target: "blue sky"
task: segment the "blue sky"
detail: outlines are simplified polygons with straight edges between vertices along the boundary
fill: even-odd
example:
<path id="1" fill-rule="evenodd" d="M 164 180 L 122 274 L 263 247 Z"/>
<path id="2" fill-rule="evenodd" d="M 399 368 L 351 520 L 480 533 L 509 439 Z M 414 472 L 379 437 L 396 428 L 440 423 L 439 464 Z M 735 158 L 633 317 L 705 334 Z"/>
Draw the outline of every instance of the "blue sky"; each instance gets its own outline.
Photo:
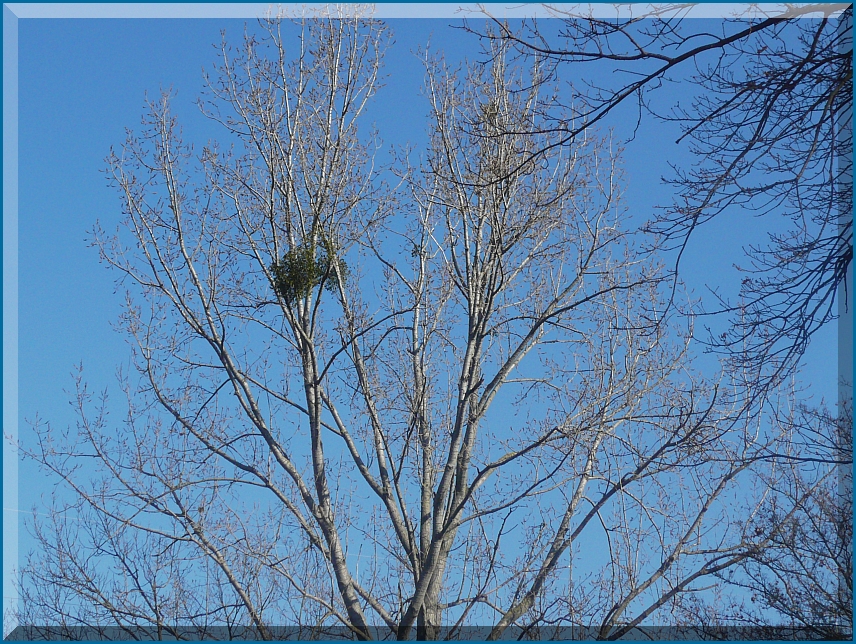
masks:
<path id="1" fill-rule="evenodd" d="M 154 98 L 162 87 L 178 91 L 173 107 L 184 127 L 185 140 L 202 144 L 218 130 L 200 116 L 194 103 L 202 84 L 202 69 L 214 62 L 222 28 L 230 39 L 238 40 L 244 28 L 244 20 L 183 19 L 51 20 L 19 20 L 19 285 L 19 430 L 26 441 L 27 421 L 38 415 L 58 427 L 74 422 L 68 400 L 74 366 L 82 362 L 86 379 L 94 390 L 114 387 L 116 368 L 128 362 L 129 346 L 110 326 L 120 313 L 121 294 L 115 291 L 114 276 L 99 263 L 96 250 L 87 246 L 88 232 L 97 220 L 110 231 L 120 219 L 119 195 L 108 187 L 102 171 L 110 146 L 122 144 L 125 127 L 138 127 L 146 93 Z M 386 56 L 387 86 L 377 94 L 371 114 L 385 144 L 423 143 L 428 102 L 420 95 L 424 69 L 412 50 L 429 42 L 451 62 L 479 54 L 476 39 L 450 27 L 450 19 L 390 20 L 396 42 Z M 736 213 L 710 222 L 690 243 L 682 277 L 699 297 L 708 283 L 732 292 L 739 279 L 731 264 L 741 261 L 740 247 L 762 238 L 771 221 L 749 219 Z M 670 172 L 668 163 L 687 164 L 686 150 L 675 144 L 675 129 L 647 118 L 635 139 L 627 144 L 623 160 L 626 177 L 625 201 L 636 216 L 647 218 L 655 204 L 668 204 L 671 192 L 659 179 Z M 835 397 L 837 346 L 835 329 L 829 328 L 816 337 L 802 376 L 816 396 Z M 20 468 L 19 508 L 26 511 L 52 488 L 28 463 Z M 615 113 L 608 122 L 618 138 L 625 137 L 636 115 L 628 111 Z M 682 86 L 667 86 L 657 97 L 664 105 L 686 94 Z M 26 551 L 29 540 L 21 531 L 20 552 Z"/>

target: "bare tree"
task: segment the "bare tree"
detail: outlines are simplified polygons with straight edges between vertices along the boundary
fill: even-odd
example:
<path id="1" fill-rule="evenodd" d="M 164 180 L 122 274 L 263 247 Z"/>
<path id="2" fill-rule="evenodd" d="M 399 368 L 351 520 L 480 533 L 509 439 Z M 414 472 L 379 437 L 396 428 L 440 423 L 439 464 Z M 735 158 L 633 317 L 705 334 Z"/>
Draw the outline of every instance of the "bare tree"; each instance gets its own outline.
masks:
<path id="1" fill-rule="evenodd" d="M 559 145 L 571 144 L 593 123 L 604 122 L 621 105 L 634 104 L 643 113 L 680 124 L 683 132 L 677 143 L 687 142 L 696 162 L 689 168 L 676 167 L 668 181 L 675 187 L 675 201 L 652 220 L 648 228 L 677 249 L 676 276 L 689 238 L 699 226 L 726 211 L 781 218 L 787 223 L 772 222 L 769 243 L 744 247 L 747 261 L 738 297 L 724 297 L 713 284 L 716 300 L 710 314 L 730 314 L 730 324 L 709 336 L 709 347 L 725 355 L 750 394 L 743 399 L 759 417 L 790 426 L 795 438 L 788 448 L 769 453 L 788 482 L 769 490 L 784 506 L 802 498 L 806 504 L 787 530 L 774 539 L 776 546 L 753 557 L 730 581 L 751 588 L 767 612 L 750 611 L 754 625 L 768 622 L 771 608 L 797 628 L 816 627 L 816 636 L 852 631 L 852 482 L 852 435 L 836 428 L 852 425 L 852 382 L 842 382 L 838 420 L 823 409 L 797 405 L 803 412 L 785 417 L 775 389 L 797 372 L 813 335 L 852 306 L 852 5 L 789 5 L 720 22 L 714 30 L 708 21 L 688 20 L 692 5 L 662 5 L 625 20 L 570 14 L 558 6 L 550 8 L 563 25 L 558 32 L 532 21 L 518 29 L 493 19 L 495 32 L 478 31 L 480 36 L 510 43 L 520 52 L 543 61 L 554 77 L 590 69 L 575 89 L 576 122 L 556 114 L 547 129 L 564 134 Z M 678 80 L 697 94 L 689 105 L 675 105 L 671 111 L 655 98 L 661 85 Z M 842 472 L 844 493 L 832 493 Z M 705 622 L 702 612 L 694 609 L 692 620 Z"/>
<path id="2" fill-rule="evenodd" d="M 604 121 L 617 107 L 635 102 L 639 111 L 679 123 L 695 160 L 692 168 L 677 168 L 668 180 L 676 189 L 674 205 L 662 209 L 649 226 L 677 249 L 676 272 L 689 238 L 696 228 L 727 210 L 786 218 L 790 225 L 772 224 L 768 244 L 746 247 L 747 263 L 738 298 L 720 297 L 715 312 L 732 314 L 730 328 L 710 338 L 711 346 L 731 357 L 737 367 L 775 386 L 797 368 L 814 333 L 837 316 L 837 297 L 850 306 L 846 281 L 852 258 L 852 5 L 842 4 L 785 5 L 771 9 L 747 8 L 747 16 L 721 20 L 714 31 L 708 21 L 687 19 L 693 5 L 667 4 L 643 11 L 633 18 L 599 18 L 571 13 L 558 6 L 548 8 L 564 25 L 555 35 L 534 21 L 515 29 L 494 18 L 495 32 L 476 31 L 482 37 L 502 39 L 550 65 L 551 75 L 561 75 L 569 64 L 593 71 L 574 90 L 575 121 L 556 113 L 549 128 L 562 134 L 555 145 L 570 145 L 591 125 Z M 651 98 L 664 83 L 679 81 L 696 90 L 690 106 L 652 107 Z"/>
<path id="3" fill-rule="evenodd" d="M 768 607 L 787 617 L 792 629 L 810 629 L 817 638 L 832 639 L 850 637 L 853 623 L 853 538 L 852 467 L 830 466 L 816 463 L 810 466 L 798 459 L 789 463 L 791 470 L 779 485 L 785 498 L 792 500 L 810 492 L 810 500 L 785 528 L 779 531 L 770 548 L 745 562 L 745 572 L 756 605 Z M 836 436 L 841 447 L 837 454 L 848 454 L 852 464 L 852 411 L 839 414 L 800 408 L 798 423 L 816 434 Z M 776 508 L 771 508 L 760 530 L 777 521 Z M 756 611 L 749 611 L 753 623 L 762 622 Z"/>
<path id="4" fill-rule="evenodd" d="M 769 483 L 768 494 L 776 500 L 753 518 L 754 532 L 773 534 L 770 544 L 722 575 L 727 582 L 745 590 L 744 597 L 733 598 L 728 605 L 713 607 L 698 601 L 684 607 L 689 619 L 697 623 L 710 623 L 710 616 L 716 614 L 718 621 L 745 626 L 760 639 L 850 639 L 852 635 L 853 560 L 852 555 L 852 468 L 842 462 L 852 463 L 852 413 L 836 414 L 799 405 L 782 422 L 800 427 L 802 436 L 812 439 L 810 445 L 792 444 L 790 454 L 779 454 L 776 462 L 780 475 Z M 833 454 L 816 454 L 813 459 L 806 458 L 806 452 L 825 445 Z M 787 522 L 781 522 L 779 518 L 795 507 L 800 507 Z M 781 617 L 775 622 L 768 617 L 771 612 Z"/>
<path id="5" fill-rule="evenodd" d="M 482 636 L 544 636 L 562 625 L 590 628 L 599 639 L 618 638 L 643 624 L 676 624 L 673 608 L 681 597 L 768 546 L 799 509 L 797 504 L 760 533 L 751 533 L 752 519 L 770 503 L 763 489 L 745 487 L 761 473 L 772 486 L 779 476 L 763 457 L 789 437 L 739 416 L 738 389 L 723 377 L 705 378 L 692 368 L 691 329 L 668 290 L 665 275 L 630 224 L 621 201 L 617 148 L 593 132 L 571 146 L 560 145 L 562 134 L 540 128 L 543 110 L 558 106 L 535 65 L 527 75 L 508 61 L 505 44 L 492 50 L 491 63 L 454 69 L 426 54 L 430 142 L 422 163 L 411 165 L 405 153 L 394 167 L 403 191 L 388 192 L 374 163 L 374 138 L 361 135 L 356 125 L 378 87 L 387 31 L 379 22 L 353 17 L 308 19 L 294 28 L 275 20 L 263 22 L 261 40 L 249 34 L 237 54 L 227 46 L 201 109 L 230 133 L 235 150 L 209 145 L 194 159 L 169 111 L 168 95 L 151 104 L 145 130 L 109 157 L 110 173 L 123 198 L 125 222 L 115 236 L 96 229 L 96 245 L 129 290 L 121 326 L 133 343 L 134 369 L 120 378 L 128 413 L 117 423 L 78 378 L 75 427 L 61 434 L 37 420 L 25 454 L 59 477 L 72 492 L 33 532 L 40 547 L 23 569 L 21 624 L 41 636 L 280 637 L 286 624 L 300 637 L 431 639 Z"/>

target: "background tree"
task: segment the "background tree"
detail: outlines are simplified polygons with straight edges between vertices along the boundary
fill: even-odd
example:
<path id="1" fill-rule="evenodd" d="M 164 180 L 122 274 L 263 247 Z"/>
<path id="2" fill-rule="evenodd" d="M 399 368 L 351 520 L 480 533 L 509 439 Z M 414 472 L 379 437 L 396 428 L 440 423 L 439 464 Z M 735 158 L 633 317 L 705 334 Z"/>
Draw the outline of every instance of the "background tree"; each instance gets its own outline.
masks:
<path id="1" fill-rule="evenodd" d="M 782 477 L 763 457 L 788 442 L 787 428 L 761 429 L 740 414 L 727 379 L 703 377 L 692 368 L 690 315 L 682 317 L 643 235 L 634 232 L 621 203 L 617 153 L 607 137 L 561 146 L 562 134 L 541 127 L 542 109 L 559 108 L 535 64 L 527 75 L 508 61 L 504 44 L 493 48 L 490 64 L 451 69 L 439 58 L 426 57 L 430 140 L 422 163 L 412 167 L 405 154 L 394 167 L 404 191 L 388 192 L 374 162 L 374 141 L 356 128 L 380 82 L 381 57 L 389 36 L 382 23 L 352 17 L 307 19 L 294 28 L 272 19 L 236 53 L 226 44 L 201 109 L 225 128 L 236 148 L 204 147 L 198 157 L 183 143 L 166 95 L 151 104 L 144 130 L 109 157 L 110 176 L 123 198 L 125 221 L 115 236 L 96 228 L 95 243 L 128 290 L 121 326 L 133 343 L 135 370 L 120 377 L 128 413 L 117 423 L 79 377 L 76 398 L 77 426 L 61 433 L 38 420 L 23 452 L 62 480 L 72 495 L 33 529 L 39 547 L 23 569 L 21 622 L 27 634 L 81 639 L 98 635 L 276 638 L 285 624 L 301 637 L 405 638 L 473 637 L 464 627 L 483 626 L 485 637 L 548 635 L 555 626 L 591 627 L 599 638 L 616 638 L 645 623 L 676 624 L 676 601 L 770 545 L 802 506 L 795 502 L 759 533 L 751 519 L 768 509 L 767 487 L 746 488 L 759 474 L 770 487 Z M 577 562 L 575 577 L 565 576 L 565 559 Z"/>
<path id="2" fill-rule="evenodd" d="M 729 324 L 708 336 L 709 348 L 725 356 L 751 393 L 743 401 L 768 422 L 783 422 L 776 390 L 796 373 L 814 334 L 852 306 L 852 4 L 787 5 L 721 21 L 711 30 L 711 22 L 689 19 L 691 5 L 664 5 L 627 19 L 573 15 L 558 7 L 548 7 L 563 24 L 558 32 L 532 21 L 519 30 L 493 19 L 495 33 L 472 29 L 488 39 L 498 38 L 549 67 L 553 79 L 590 68 L 582 83 L 574 85 L 575 122 L 556 114 L 549 129 L 564 133 L 560 145 L 571 144 L 593 123 L 606 123 L 618 107 L 631 105 L 658 118 L 679 123 L 683 132 L 677 143 L 687 143 L 695 161 L 691 167 L 677 167 L 666 181 L 675 187 L 675 202 L 657 212 L 648 227 L 676 250 L 676 277 L 690 237 L 699 226 L 726 211 L 772 217 L 768 244 L 746 245 L 740 292 L 729 297 L 713 286 L 716 299 L 708 313 L 730 315 Z M 852 426 L 852 374 L 841 374 L 838 420 L 831 422 L 823 405 L 803 414 L 827 420 L 808 424 L 791 415 L 798 446 L 772 455 L 792 481 L 780 491 L 785 504 L 810 490 L 808 505 L 794 524 L 796 531 L 767 554 L 751 561 L 769 564 L 766 574 L 752 567 L 758 597 L 798 626 L 818 619 L 819 629 L 833 629 L 828 616 L 838 614 L 845 629 L 852 628 L 852 551 L 841 552 L 852 531 L 852 439 L 841 440 L 840 426 Z M 695 90 L 695 98 L 670 110 L 657 100 L 657 89 L 675 81 Z M 842 595 L 828 594 L 836 569 L 841 573 L 835 585 Z M 784 592 L 774 580 L 787 577 L 792 592 Z M 760 588 L 768 582 L 777 593 L 775 600 Z M 770 619 L 754 615 L 754 624 Z"/>
<path id="3" fill-rule="evenodd" d="M 570 145 L 590 126 L 604 121 L 619 106 L 630 102 L 662 119 L 678 122 L 695 160 L 692 168 L 678 168 L 668 181 L 676 188 L 674 204 L 663 208 L 650 223 L 650 229 L 674 245 L 677 269 L 690 235 L 701 225 L 726 210 L 781 217 L 790 222 L 785 228 L 773 223 L 768 245 L 748 246 L 741 289 L 737 298 L 721 297 L 717 311 L 732 314 L 730 328 L 710 339 L 711 346 L 729 356 L 737 367 L 775 387 L 798 366 L 814 333 L 837 316 L 836 298 L 842 297 L 849 308 L 847 278 L 852 258 L 852 4 L 784 5 L 771 10 L 748 9 L 749 15 L 720 20 L 713 31 L 708 21 L 687 18 L 693 5 L 670 4 L 632 18 L 599 18 L 573 15 L 558 7 L 547 7 L 563 24 L 555 36 L 533 21 L 516 30 L 494 18 L 495 33 L 477 31 L 481 37 L 501 39 L 550 66 L 551 77 L 561 77 L 571 64 L 611 73 L 592 74 L 573 89 L 574 121 L 555 114 L 550 128 L 562 134 L 556 145 Z M 675 105 L 671 111 L 651 107 L 651 97 L 663 84 L 677 81 L 696 87 L 691 105 Z"/>
<path id="4" fill-rule="evenodd" d="M 808 464 L 799 458 L 784 463 L 787 473 L 774 489 L 788 500 L 809 494 L 810 501 L 777 534 L 770 547 L 744 562 L 745 585 L 752 593 L 753 610 L 747 609 L 745 620 L 752 624 L 763 624 L 758 608 L 772 609 L 787 617 L 788 627 L 769 630 L 780 637 L 807 630 L 816 638 L 836 639 L 853 627 L 853 536 L 852 467 L 831 467 L 821 460 Z M 835 436 L 839 444 L 833 454 L 852 463 L 852 409 L 836 415 L 828 411 L 802 407 L 797 410 L 794 422 L 810 435 Z M 759 518 L 759 531 L 777 521 L 777 508 L 773 507 Z"/>
<path id="5" fill-rule="evenodd" d="M 715 605 L 696 598 L 680 607 L 689 623 L 704 625 L 708 632 L 716 633 L 723 624 L 737 625 L 736 633 L 746 632 L 756 639 L 786 640 L 803 638 L 832 640 L 848 638 L 852 628 L 853 569 L 852 564 L 852 469 L 834 463 L 837 458 L 852 459 L 852 415 L 838 415 L 799 404 L 783 421 L 790 427 L 800 426 L 803 436 L 821 439 L 804 445 L 796 442 L 791 446 L 794 456 L 778 455 L 777 464 L 780 476 L 769 484 L 768 492 L 776 500 L 753 518 L 753 533 L 768 533 L 773 536 L 767 548 L 760 549 L 735 568 L 722 574 L 723 581 L 743 589 L 743 593 Z M 840 441 L 829 454 L 807 455 L 830 437 Z M 799 508 L 788 521 L 779 519 L 793 507 Z M 779 615 L 777 620 L 770 620 L 770 614 Z"/>

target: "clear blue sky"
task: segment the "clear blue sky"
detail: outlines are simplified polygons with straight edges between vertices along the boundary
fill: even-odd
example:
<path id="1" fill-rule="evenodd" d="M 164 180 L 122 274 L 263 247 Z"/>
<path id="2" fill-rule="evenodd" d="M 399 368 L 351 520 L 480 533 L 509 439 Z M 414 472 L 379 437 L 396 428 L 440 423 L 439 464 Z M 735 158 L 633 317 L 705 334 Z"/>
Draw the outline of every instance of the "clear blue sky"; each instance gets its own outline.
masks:
<path id="1" fill-rule="evenodd" d="M 110 328 L 120 311 L 121 295 L 114 290 L 114 275 L 98 263 L 97 251 L 87 246 L 88 231 L 98 219 L 110 231 L 121 217 L 118 193 L 108 187 L 102 169 L 111 145 L 120 145 L 126 128 L 139 126 L 145 93 L 155 97 L 161 87 L 178 90 L 174 108 L 184 126 L 185 140 L 201 144 L 217 129 L 200 117 L 194 101 L 202 85 L 202 67 L 210 68 L 222 28 L 236 42 L 244 29 L 243 20 L 41 20 L 20 20 L 19 24 L 19 428 L 25 441 L 26 423 L 37 414 L 59 428 L 74 422 L 68 393 L 74 387 L 70 372 L 82 361 L 87 381 L 95 391 L 108 387 L 115 392 L 115 368 L 128 362 L 128 344 Z M 423 142 L 428 104 L 420 94 L 424 68 L 411 51 L 431 39 L 432 49 L 445 51 L 448 61 L 478 54 L 476 38 L 448 27 L 454 20 L 390 20 L 396 41 L 386 58 L 387 86 L 377 96 L 371 115 L 385 143 Z M 739 279 L 731 264 L 741 261 L 740 247 L 759 239 L 772 220 L 748 220 L 735 214 L 709 223 L 691 243 L 682 276 L 699 296 L 707 283 L 734 292 Z M 659 179 L 670 172 L 668 162 L 683 164 L 689 162 L 672 128 L 647 118 L 624 154 L 628 206 L 641 217 L 647 217 L 655 203 L 668 204 L 671 194 Z M 835 329 L 830 328 L 816 338 L 803 376 L 816 393 L 834 401 L 837 352 Z M 44 494 L 50 494 L 51 485 L 27 463 L 20 468 L 20 508 L 27 511 Z M 635 114 L 617 112 L 607 125 L 615 127 L 618 136 L 626 134 Z M 658 99 L 666 103 L 686 91 L 679 87 L 666 87 Z M 23 530 L 20 535 L 20 553 L 25 552 L 30 542 Z"/>

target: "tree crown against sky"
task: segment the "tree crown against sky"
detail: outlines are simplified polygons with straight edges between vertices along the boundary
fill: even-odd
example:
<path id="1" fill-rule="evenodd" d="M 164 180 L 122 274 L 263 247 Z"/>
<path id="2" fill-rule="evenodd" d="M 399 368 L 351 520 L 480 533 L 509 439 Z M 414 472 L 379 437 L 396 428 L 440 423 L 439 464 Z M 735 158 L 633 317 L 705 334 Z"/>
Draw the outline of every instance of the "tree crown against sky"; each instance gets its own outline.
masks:
<path id="1" fill-rule="evenodd" d="M 98 235 L 104 258 L 126 275 L 131 294 L 122 325 L 136 345 L 136 375 L 123 381 L 130 407 L 119 434 L 107 416 L 93 415 L 86 386 L 79 382 L 80 422 L 68 450 L 45 441 L 33 455 L 70 483 L 77 479 L 67 453 L 99 455 L 104 485 L 79 485 L 79 523 L 57 516 L 38 534 L 44 553 L 29 568 L 31 618 L 59 619 L 63 626 L 125 624 L 150 627 L 248 625 L 264 638 L 273 624 L 296 624 L 312 633 L 346 632 L 365 638 L 375 626 L 392 635 L 434 637 L 444 628 L 490 624 L 489 633 L 559 624 L 594 626 L 605 637 L 654 620 L 678 624 L 693 612 L 686 600 L 699 580 L 733 567 L 773 542 L 798 511 L 805 489 L 771 522 L 761 523 L 766 495 L 744 495 L 754 475 L 771 484 L 783 476 L 761 459 L 788 439 L 788 422 L 758 427 L 734 415 L 736 394 L 726 381 L 697 374 L 690 359 L 691 332 L 677 307 L 665 318 L 664 274 L 624 212 L 616 148 L 601 133 L 521 165 L 527 151 L 548 148 L 557 133 L 537 131 L 545 107 L 558 106 L 538 83 L 539 67 L 514 64 L 501 46 L 490 51 L 490 62 L 449 69 L 440 58 L 426 57 L 430 139 L 420 162 L 402 157 L 394 169 L 398 190 L 385 190 L 372 163 L 374 145 L 357 118 L 375 90 L 387 34 L 378 22 L 307 22 L 294 57 L 276 23 L 267 26 L 273 59 L 261 56 L 264 35 L 225 55 L 202 108 L 235 137 L 235 149 L 208 145 L 196 158 L 182 142 L 166 97 L 153 103 L 143 131 L 111 157 L 111 170 L 125 202 L 126 224 L 121 236 Z M 590 560 L 589 569 L 570 555 L 576 547 Z M 90 560 L 83 543 L 105 555 Z M 725 502 L 739 490 L 744 504 Z M 564 567 L 575 560 L 578 578 Z"/>

